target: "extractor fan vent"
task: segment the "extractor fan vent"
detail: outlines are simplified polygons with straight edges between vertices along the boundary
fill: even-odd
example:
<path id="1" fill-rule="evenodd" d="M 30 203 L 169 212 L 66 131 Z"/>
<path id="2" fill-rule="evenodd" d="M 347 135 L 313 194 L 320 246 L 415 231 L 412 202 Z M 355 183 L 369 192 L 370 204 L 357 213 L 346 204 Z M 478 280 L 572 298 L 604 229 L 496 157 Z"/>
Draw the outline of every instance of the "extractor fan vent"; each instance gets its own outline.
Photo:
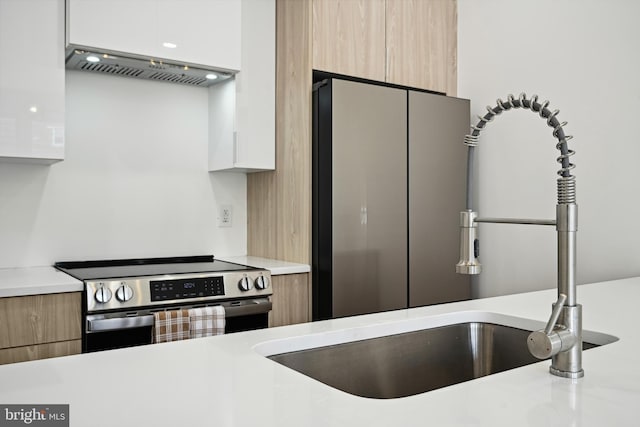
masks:
<path id="1" fill-rule="evenodd" d="M 199 68 L 188 64 L 184 65 L 167 62 L 163 60 L 133 58 L 125 56 L 118 56 L 114 54 L 101 52 L 89 52 L 84 50 L 69 48 L 67 52 L 66 68 L 122 76 L 153 80 L 195 86 L 207 87 L 230 78 L 233 72 Z"/>
<path id="2" fill-rule="evenodd" d="M 165 81 L 175 83 L 187 84 L 192 85 L 201 85 L 207 81 L 207 78 L 201 77 L 202 78 L 190 76 L 183 74 L 176 74 L 164 72 L 157 72 L 151 73 L 148 77 L 149 79 Z"/>
<path id="3" fill-rule="evenodd" d="M 136 69 L 129 67 L 125 67 L 117 65 L 113 65 L 100 63 L 90 63 L 85 61 L 80 67 L 81 70 L 97 72 L 113 74 L 132 77 L 139 77 L 143 72 L 142 70 Z"/>

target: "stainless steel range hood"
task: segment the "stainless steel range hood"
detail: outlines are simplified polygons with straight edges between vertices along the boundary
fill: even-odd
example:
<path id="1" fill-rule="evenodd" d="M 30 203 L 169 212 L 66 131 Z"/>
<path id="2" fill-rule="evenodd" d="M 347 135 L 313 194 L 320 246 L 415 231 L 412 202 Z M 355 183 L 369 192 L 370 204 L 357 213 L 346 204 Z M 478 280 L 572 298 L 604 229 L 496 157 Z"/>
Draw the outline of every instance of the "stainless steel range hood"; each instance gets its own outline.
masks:
<path id="1" fill-rule="evenodd" d="M 228 79 L 234 75 L 233 71 L 215 69 L 189 64 L 181 64 L 173 61 L 158 59 L 138 57 L 134 55 L 99 50 L 74 47 L 68 47 L 66 54 L 66 68 L 70 69 L 151 80 L 195 86 L 207 87 Z"/>

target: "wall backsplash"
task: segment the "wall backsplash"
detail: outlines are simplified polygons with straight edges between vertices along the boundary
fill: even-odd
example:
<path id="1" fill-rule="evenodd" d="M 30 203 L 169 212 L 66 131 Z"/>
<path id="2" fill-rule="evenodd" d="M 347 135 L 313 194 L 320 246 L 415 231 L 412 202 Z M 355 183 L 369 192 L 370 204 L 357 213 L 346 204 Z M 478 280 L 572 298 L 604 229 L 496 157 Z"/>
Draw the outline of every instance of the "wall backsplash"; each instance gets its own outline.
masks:
<path id="1" fill-rule="evenodd" d="M 568 122 L 565 132 L 576 137 L 568 143 L 576 153 L 574 158 L 579 212 L 577 239 L 577 283 L 582 284 L 640 275 L 639 224 L 633 217 L 640 207 L 638 198 L 640 146 L 636 129 L 640 108 L 640 51 L 637 47 L 640 33 L 636 20 L 640 13 L 640 3 L 631 1 L 604 2 L 599 0 L 567 1 L 542 0 L 533 2 L 459 0 L 458 95 L 471 99 L 471 115 L 486 113 L 485 105 L 495 105 L 495 100 L 512 92 L 517 97 L 520 91 L 549 100 L 551 110 L 560 109 L 559 120 Z M 506 112 L 482 132 L 477 153 L 478 177 L 477 207 L 480 216 L 555 218 L 557 154 L 552 131 L 544 121 L 529 112 Z M 477 294 L 484 297 L 556 287 L 556 233 L 553 227 L 480 224 L 480 249 L 483 272 L 478 278 Z"/>
<path id="2" fill-rule="evenodd" d="M 239 173 L 207 173 L 208 93 L 206 89 L 71 71 L 66 72 L 66 159 L 51 166 L 0 163 L 0 268 L 42 265 L 49 265 L 58 260 L 161 256 L 204 254 L 226 255 L 246 253 L 246 175 Z M 222 204 L 233 206 L 233 227 L 217 228 L 218 206 Z"/>

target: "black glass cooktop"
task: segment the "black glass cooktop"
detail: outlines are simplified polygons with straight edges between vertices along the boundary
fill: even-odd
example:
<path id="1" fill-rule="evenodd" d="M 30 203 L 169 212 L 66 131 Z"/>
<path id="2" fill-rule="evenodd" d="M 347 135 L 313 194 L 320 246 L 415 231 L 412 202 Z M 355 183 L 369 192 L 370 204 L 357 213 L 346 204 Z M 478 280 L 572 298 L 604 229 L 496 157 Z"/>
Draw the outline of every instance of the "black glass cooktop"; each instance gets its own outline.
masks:
<path id="1" fill-rule="evenodd" d="M 214 259 L 212 255 L 199 256 L 156 258 L 109 260 L 83 261 L 59 262 L 54 264 L 54 267 L 80 280 L 113 279 L 128 277 L 134 277 L 194 273 L 214 273 L 255 270 L 255 268 L 247 266 Z"/>

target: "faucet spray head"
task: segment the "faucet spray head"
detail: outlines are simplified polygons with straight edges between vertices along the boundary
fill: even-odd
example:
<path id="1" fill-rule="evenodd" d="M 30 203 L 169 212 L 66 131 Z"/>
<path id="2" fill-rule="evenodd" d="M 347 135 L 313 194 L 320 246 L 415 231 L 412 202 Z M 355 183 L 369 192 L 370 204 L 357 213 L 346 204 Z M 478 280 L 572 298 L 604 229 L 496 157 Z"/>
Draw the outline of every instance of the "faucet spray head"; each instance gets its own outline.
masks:
<path id="1" fill-rule="evenodd" d="M 461 229 L 460 238 L 460 260 L 456 266 L 456 272 L 459 274 L 475 275 L 481 273 L 481 265 L 477 260 L 479 253 L 479 242 L 477 238 L 477 224 L 475 220 L 477 217 L 477 213 L 469 210 L 460 212 L 460 225 Z"/>

